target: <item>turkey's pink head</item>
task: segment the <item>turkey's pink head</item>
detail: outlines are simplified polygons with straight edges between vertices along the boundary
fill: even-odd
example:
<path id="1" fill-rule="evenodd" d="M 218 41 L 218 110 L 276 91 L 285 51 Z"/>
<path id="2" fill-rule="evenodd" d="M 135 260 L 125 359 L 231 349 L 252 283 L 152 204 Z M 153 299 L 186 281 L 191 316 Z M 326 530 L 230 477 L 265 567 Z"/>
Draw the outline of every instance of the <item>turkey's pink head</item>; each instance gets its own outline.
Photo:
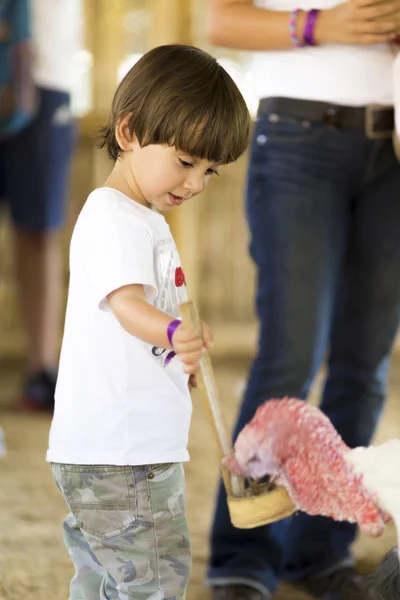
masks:
<path id="1" fill-rule="evenodd" d="M 311 515 L 320 515 L 359 524 L 362 531 L 371 535 L 379 535 L 383 532 L 385 516 L 377 505 L 377 498 L 364 487 L 362 475 L 356 473 L 346 459 L 350 451 L 329 420 L 319 409 L 294 398 L 285 398 L 280 400 L 272 399 L 260 406 L 252 420 L 240 433 L 235 444 L 235 452 L 234 456 L 224 460 L 224 465 L 238 475 L 247 476 L 258 479 L 268 475 L 279 485 L 284 486 L 296 507 Z"/>
<path id="2" fill-rule="evenodd" d="M 253 479 L 259 479 L 267 475 L 275 478 L 279 473 L 279 465 L 273 455 L 272 449 L 273 437 L 269 437 L 265 435 L 265 431 L 255 426 L 252 422 L 245 427 L 240 433 L 235 443 L 235 455 L 224 459 L 221 464 L 232 472 L 241 477 L 249 477 Z"/>

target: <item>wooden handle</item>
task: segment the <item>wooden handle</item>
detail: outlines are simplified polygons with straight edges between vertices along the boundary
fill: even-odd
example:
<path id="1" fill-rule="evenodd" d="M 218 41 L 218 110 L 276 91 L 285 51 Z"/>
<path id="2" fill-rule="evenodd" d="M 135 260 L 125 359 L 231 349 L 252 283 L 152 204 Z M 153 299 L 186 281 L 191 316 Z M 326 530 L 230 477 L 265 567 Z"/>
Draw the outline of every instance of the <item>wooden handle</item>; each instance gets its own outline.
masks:
<path id="1" fill-rule="evenodd" d="M 220 402 L 211 361 L 207 351 L 200 360 L 200 369 L 196 376 L 200 393 L 206 406 L 207 412 L 214 430 L 221 458 L 231 455 L 233 451 L 230 436 L 226 427 L 220 406 Z M 180 311 L 183 322 L 188 323 L 194 328 L 196 334 L 201 336 L 202 332 L 201 327 L 201 323 L 197 309 L 192 300 L 180 305 Z M 232 475 L 222 468 L 222 473 L 225 486 L 229 495 L 233 494 L 239 496 L 243 494 L 244 484 L 240 479 Z"/>

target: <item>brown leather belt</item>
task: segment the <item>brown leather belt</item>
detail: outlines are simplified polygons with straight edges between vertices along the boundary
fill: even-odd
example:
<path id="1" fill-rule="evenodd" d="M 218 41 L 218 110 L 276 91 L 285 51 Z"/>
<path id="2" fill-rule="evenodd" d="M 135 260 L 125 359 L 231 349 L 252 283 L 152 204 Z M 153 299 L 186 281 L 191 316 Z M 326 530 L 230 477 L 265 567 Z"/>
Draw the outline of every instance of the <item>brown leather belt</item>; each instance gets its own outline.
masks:
<path id="1" fill-rule="evenodd" d="M 258 115 L 268 115 L 271 121 L 276 122 L 283 117 L 299 120 L 325 124 L 334 129 L 354 128 L 364 130 L 367 138 L 372 139 L 382 139 L 391 137 L 394 129 L 394 106 L 372 105 L 361 107 L 345 106 L 316 101 L 312 101 L 288 98 L 265 98 L 260 100 L 258 111 Z"/>

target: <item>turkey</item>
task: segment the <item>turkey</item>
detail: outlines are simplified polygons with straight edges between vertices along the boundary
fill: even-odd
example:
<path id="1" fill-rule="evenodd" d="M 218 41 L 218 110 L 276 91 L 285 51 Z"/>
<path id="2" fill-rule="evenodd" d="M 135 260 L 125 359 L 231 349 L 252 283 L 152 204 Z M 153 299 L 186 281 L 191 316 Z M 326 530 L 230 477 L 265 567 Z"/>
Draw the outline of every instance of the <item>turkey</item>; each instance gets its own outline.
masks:
<path id="1" fill-rule="evenodd" d="M 346 458 L 351 451 L 338 434 L 328 418 L 317 408 L 297 399 L 285 398 L 278 400 L 269 400 L 259 408 L 251 422 L 240 432 L 234 447 L 234 455 L 223 460 L 224 466 L 237 475 L 258 479 L 268 476 L 277 484 L 285 487 L 291 499 L 297 508 L 311 515 L 322 515 L 340 521 L 347 521 L 358 524 L 361 530 L 371 536 L 380 536 L 384 530 L 384 523 L 388 518 L 378 504 L 377 491 L 371 491 L 364 485 L 362 473 L 358 472 Z"/>
<path id="2" fill-rule="evenodd" d="M 259 408 L 251 422 L 241 431 L 235 443 L 233 456 L 223 459 L 223 466 L 239 476 L 257 479 L 268 476 L 278 485 L 283 485 L 294 503 L 299 509 L 312 515 L 320 515 L 358 523 L 362 532 L 378 537 L 383 531 L 385 522 L 392 518 L 399 534 L 400 529 L 400 439 L 394 439 L 380 445 L 363 448 L 350 449 L 343 441 L 327 417 L 317 408 L 296 399 L 269 400 Z M 399 547 L 389 551 L 378 568 L 364 580 L 365 586 L 373 600 L 400 600 L 400 568 Z"/>

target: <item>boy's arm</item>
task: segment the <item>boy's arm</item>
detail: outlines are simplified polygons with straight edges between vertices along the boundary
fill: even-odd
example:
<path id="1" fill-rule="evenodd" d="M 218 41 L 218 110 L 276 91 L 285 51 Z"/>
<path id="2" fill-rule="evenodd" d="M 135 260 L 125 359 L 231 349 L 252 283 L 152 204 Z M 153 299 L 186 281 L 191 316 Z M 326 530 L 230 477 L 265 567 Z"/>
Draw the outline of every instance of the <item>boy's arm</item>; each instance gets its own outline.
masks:
<path id="1" fill-rule="evenodd" d="M 113 313 L 125 330 L 130 334 L 149 344 L 167 349 L 171 348 L 167 333 L 168 326 L 174 319 L 151 305 L 148 302 L 142 285 L 127 285 L 114 291 L 107 296 L 108 303 Z M 212 346 L 212 335 L 210 330 L 204 323 L 202 329 L 202 337 L 196 335 L 192 328 L 182 323 L 176 330 L 172 338 L 174 351 L 185 365 L 185 372 L 194 373 L 197 369 L 204 347 Z"/>
<path id="2" fill-rule="evenodd" d="M 114 291 L 107 296 L 108 303 L 112 311 L 122 326 L 127 332 L 136 337 L 149 344 L 163 348 L 171 348 L 167 334 L 167 329 L 170 322 L 175 319 L 152 306 L 148 302 L 142 285 L 128 285 Z"/>

